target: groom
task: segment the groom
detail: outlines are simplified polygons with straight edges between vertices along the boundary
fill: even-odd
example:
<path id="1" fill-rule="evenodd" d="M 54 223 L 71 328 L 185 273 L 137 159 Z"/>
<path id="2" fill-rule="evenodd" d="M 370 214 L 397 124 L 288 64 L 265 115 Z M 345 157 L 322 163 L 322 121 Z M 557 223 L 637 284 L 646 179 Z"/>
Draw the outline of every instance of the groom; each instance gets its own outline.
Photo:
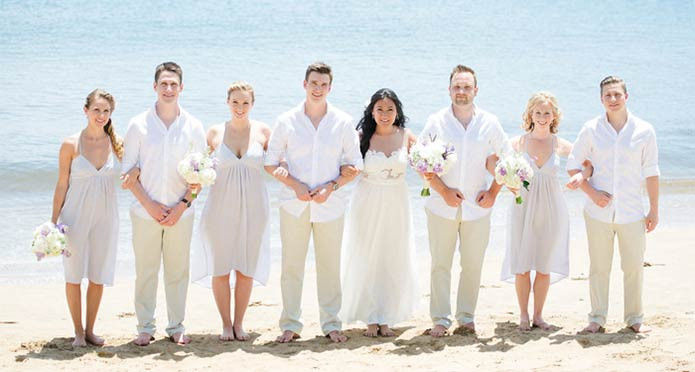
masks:
<path id="1" fill-rule="evenodd" d="M 303 84 L 307 98 L 294 108 L 279 116 L 268 145 L 265 168 L 286 186 L 281 193 L 280 222 L 282 249 L 282 264 L 281 283 L 283 310 L 280 322 L 281 333 L 276 342 L 286 343 L 298 338 L 303 326 L 299 318 L 306 256 L 310 237 L 313 233 L 321 327 L 324 334 L 334 342 L 344 342 L 348 338 L 341 333 L 341 322 L 338 315 L 341 305 L 340 260 L 345 206 L 345 201 L 333 192 L 351 180 L 340 175 L 340 165 L 352 166 L 352 172 L 362 168 L 362 161 L 357 134 L 351 117 L 328 103 L 326 99 L 331 90 L 332 76 L 331 68 L 323 63 L 315 63 L 308 66 Z M 279 167 L 282 161 L 287 162 L 287 169 Z"/>
<path id="2" fill-rule="evenodd" d="M 461 274 L 459 279 L 455 318 L 460 326 L 455 332 L 460 333 L 475 332 L 474 314 L 478 296 L 483 258 L 489 240 L 490 212 L 500 188 L 496 182 L 488 183 L 487 157 L 492 153 L 501 154 L 509 149 L 507 138 L 496 116 L 476 106 L 473 101 L 478 92 L 477 80 L 474 70 L 464 65 L 457 65 L 450 74 L 449 92 L 452 104 L 430 116 L 421 135 L 421 140 L 436 136 L 440 139 L 454 145 L 458 160 L 448 172 L 440 177 L 431 175 L 431 187 L 435 191 L 426 202 L 430 251 L 432 256 L 430 310 L 433 326 L 428 332 L 433 337 L 444 337 L 452 324 L 450 299 L 451 269 L 457 240 L 459 244 Z"/>
<path id="3" fill-rule="evenodd" d="M 618 239 L 624 285 L 624 320 L 629 328 L 636 333 L 649 332 L 648 328 L 643 325 L 642 298 L 643 276 L 643 258 L 646 247 L 646 232 L 653 231 L 658 222 L 659 169 L 656 136 L 651 124 L 633 115 L 627 108 L 628 95 L 625 82 L 618 77 L 608 76 L 600 82 L 601 101 L 605 109 L 605 113 L 585 123 L 579 134 L 567 163 L 567 171 L 574 179 L 578 177 L 582 181 L 580 170 L 582 162 L 590 158 L 595 170 L 590 181 L 581 183 L 580 188 L 590 197 L 585 206 L 584 214 L 588 241 L 590 262 L 590 273 L 589 277 L 591 308 L 588 324 L 582 333 L 603 333 L 608 309 L 609 283 L 616 234 Z M 645 182 L 649 201 L 649 211 L 645 217 L 641 190 Z"/>
<path id="4" fill-rule="evenodd" d="M 138 346 L 148 345 L 154 338 L 156 297 L 160 267 L 163 261 L 168 320 L 166 331 L 172 341 L 179 344 L 187 344 L 191 339 L 185 335 L 183 323 L 189 276 L 189 256 L 194 214 L 191 204 L 193 200 L 189 186 L 177 171 L 177 166 L 191 146 L 194 151 L 204 151 L 206 138 L 202 124 L 178 104 L 178 98 L 183 88 L 181 67 L 173 62 L 165 62 L 156 67 L 153 88 L 157 95 L 157 100 L 151 108 L 131 119 L 124 141 L 125 152 L 121 168 L 126 172 L 135 166 L 140 168 L 139 181 L 129 188 L 138 201 L 131 206 L 132 236 L 136 270 L 135 295 L 135 309 L 138 321 L 138 335 L 134 342 Z M 129 176 L 124 174 L 124 184 Z"/>

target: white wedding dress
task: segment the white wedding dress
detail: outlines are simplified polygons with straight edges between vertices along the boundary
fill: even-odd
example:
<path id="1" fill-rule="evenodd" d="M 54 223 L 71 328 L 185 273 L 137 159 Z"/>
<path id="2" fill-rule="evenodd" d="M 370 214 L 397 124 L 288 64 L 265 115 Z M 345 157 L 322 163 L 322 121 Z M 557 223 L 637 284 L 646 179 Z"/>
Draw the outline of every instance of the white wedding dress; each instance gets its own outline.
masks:
<path id="1" fill-rule="evenodd" d="M 403 147 L 387 156 L 383 153 L 370 150 L 365 155 L 363 176 L 355 187 L 347 219 L 342 265 L 343 301 L 341 318 L 348 323 L 359 321 L 369 324 L 385 324 L 390 326 L 408 319 L 418 306 L 419 300 L 415 267 L 415 253 L 413 231 L 407 185 L 405 179 L 407 164 L 407 146 Z"/>

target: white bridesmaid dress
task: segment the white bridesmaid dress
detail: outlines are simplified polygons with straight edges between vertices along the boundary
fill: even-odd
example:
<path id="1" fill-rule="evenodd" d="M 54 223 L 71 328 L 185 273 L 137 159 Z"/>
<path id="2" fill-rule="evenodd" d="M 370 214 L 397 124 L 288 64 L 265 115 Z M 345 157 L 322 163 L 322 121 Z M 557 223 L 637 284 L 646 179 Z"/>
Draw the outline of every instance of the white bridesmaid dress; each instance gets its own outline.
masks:
<path id="1" fill-rule="evenodd" d="M 109 153 L 106 163 L 98 170 L 81 153 L 81 134 L 78 140 L 78 156 L 72 160 L 70 168 L 69 185 L 59 219 L 60 223 L 67 225 L 67 247 L 70 252 L 70 257 L 63 257 L 64 275 L 67 283 L 80 284 L 84 278 L 98 284 L 113 285 L 117 251 L 119 221 L 115 183 L 121 168 L 115 163 L 113 152 Z"/>
<path id="2" fill-rule="evenodd" d="M 526 149 L 526 141 L 524 141 L 523 154 L 533 169 L 535 175 L 530 182 L 529 190 L 521 189 L 521 195 L 524 201 L 520 206 L 512 200 L 509 216 L 507 246 L 500 279 L 513 283 L 515 279 L 515 274 L 522 274 L 530 271 L 535 277 L 535 272 L 549 274 L 552 284 L 568 276 L 569 270 L 569 216 L 562 188 L 558 179 L 558 173 L 563 171 L 558 154 L 554 151 L 548 160 L 539 168 L 535 162 L 530 157 Z M 553 148 L 557 149 L 557 139 L 553 136 Z"/>
<path id="3" fill-rule="evenodd" d="M 237 271 L 263 285 L 267 284 L 270 268 L 269 231 L 269 206 L 268 195 L 264 179 L 264 150 L 261 144 L 253 140 L 249 145 L 247 152 L 240 158 L 222 142 L 216 149 L 213 155 L 219 160 L 216 168 L 217 176 L 215 184 L 211 186 L 207 200 L 201 215 L 199 230 L 200 242 L 194 251 L 192 259 L 192 281 L 210 288 L 212 277 L 228 274 L 233 271 Z M 233 286 L 236 276 L 232 274 L 229 280 Z"/>

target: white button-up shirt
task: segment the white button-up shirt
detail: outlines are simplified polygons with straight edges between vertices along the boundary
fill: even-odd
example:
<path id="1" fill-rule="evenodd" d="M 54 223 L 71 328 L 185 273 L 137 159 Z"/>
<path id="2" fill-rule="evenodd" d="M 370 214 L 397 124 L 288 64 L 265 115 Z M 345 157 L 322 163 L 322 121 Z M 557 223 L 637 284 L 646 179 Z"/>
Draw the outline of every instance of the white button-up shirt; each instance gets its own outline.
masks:
<path id="1" fill-rule="evenodd" d="M 339 177 L 340 165 L 351 164 L 361 169 L 363 165 L 358 136 L 351 116 L 328 104 L 326 113 L 316 129 L 305 112 L 305 101 L 279 116 L 269 141 L 265 165 L 276 166 L 283 160 L 287 162 L 290 174 L 311 189 Z M 309 206 L 311 222 L 327 222 L 338 218 L 345 213 L 347 195 L 343 195 L 343 189 L 333 193 L 324 203 L 319 204 L 313 201 L 302 201 L 297 198 L 295 193 L 290 187 L 283 187 L 280 196 L 281 208 L 295 216 L 300 216 Z"/>
<path id="2" fill-rule="evenodd" d="M 179 115 L 168 129 L 157 115 L 155 105 L 146 111 L 132 118 L 129 124 L 124 141 L 124 153 L 122 168 L 125 173 L 134 166 L 138 166 L 141 170 L 139 179 L 148 197 L 155 201 L 171 207 L 180 201 L 186 194 L 188 185 L 184 179 L 177 171 L 178 164 L 189 151 L 204 151 L 206 146 L 206 136 L 202 123 L 179 106 Z M 148 219 L 152 218 L 141 204 L 136 200 L 131 207 L 131 211 L 143 219 Z M 186 216 L 193 212 L 193 208 L 188 208 L 182 216 Z"/>
<path id="3" fill-rule="evenodd" d="M 508 140 L 496 116 L 475 106 L 474 114 L 466 130 L 459 120 L 455 117 L 451 105 L 431 115 L 428 119 L 419 140 L 435 136 L 445 142 L 449 142 L 454 145 L 457 158 L 457 162 L 448 172 L 440 177 L 443 182 L 447 187 L 456 188 L 463 193 L 464 199 L 461 205 L 461 219 L 467 221 L 476 220 L 490 214 L 491 208 L 482 208 L 477 204 L 476 199 L 479 193 L 488 189 L 491 177 L 486 168 L 486 157 L 493 153 L 503 154 L 511 150 Z M 458 207 L 450 207 L 439 193 L 433 192 L 427 199 L 425 207 L 432 213 L 444 218 L 453 220 L 457 217 Z"/>
<path id="4" fill-rule="evenodd" d="M 594 170 L 589 182 L 594 188 L 610 193 L 612 198 L 609 204 L 602 209 L 589 198 L 586 203 L 585 210 L 590 217 L 606 223 L 626 224 L 642 220 L 645 216 L 642 198 L 642 185 L 645 178 L 659 175 L 657 142 L 653 126 L 649 123 L 634 116 L 628 112 L 628 121 L 618 133 L 609 122 L 605 114 L 586 122 L 580 132 L 570 155 L 566 166 L 567 170 L 580 170 L 584 161 L 588 158 L 592 163 Z"/>

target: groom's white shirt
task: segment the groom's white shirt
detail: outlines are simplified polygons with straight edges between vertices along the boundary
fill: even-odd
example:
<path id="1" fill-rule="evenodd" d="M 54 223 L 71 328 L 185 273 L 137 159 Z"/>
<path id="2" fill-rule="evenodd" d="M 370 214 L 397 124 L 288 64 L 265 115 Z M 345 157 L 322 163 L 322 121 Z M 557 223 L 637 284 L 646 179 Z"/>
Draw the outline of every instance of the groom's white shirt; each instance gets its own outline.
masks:
<path id="1" fill-rule="evenodd" d="M 316 129 L 305 112 L 305 101 L 302 101 L 299 105 L 279 116 L 269 142 L 265 162 L 266 166 L 277 166 L 283 159 L 287 162 L 290 174 L 308 187 L 313 188 L 338 178 L 340 166 L 344 164 L 351 164 L 362 170 L 363 162 L 359 145 L 359 139 L 351 116 L 327 103 L 326 113 Z M 281 208 L 298 218 L 309 206 L 311 222 L 329 222 L 344 215 L 346 204 L 346 196 L 334 192 L 323 204 L 298 200 L 295 193 L 290 187 L 283 187 L 280 196 Z"/>

